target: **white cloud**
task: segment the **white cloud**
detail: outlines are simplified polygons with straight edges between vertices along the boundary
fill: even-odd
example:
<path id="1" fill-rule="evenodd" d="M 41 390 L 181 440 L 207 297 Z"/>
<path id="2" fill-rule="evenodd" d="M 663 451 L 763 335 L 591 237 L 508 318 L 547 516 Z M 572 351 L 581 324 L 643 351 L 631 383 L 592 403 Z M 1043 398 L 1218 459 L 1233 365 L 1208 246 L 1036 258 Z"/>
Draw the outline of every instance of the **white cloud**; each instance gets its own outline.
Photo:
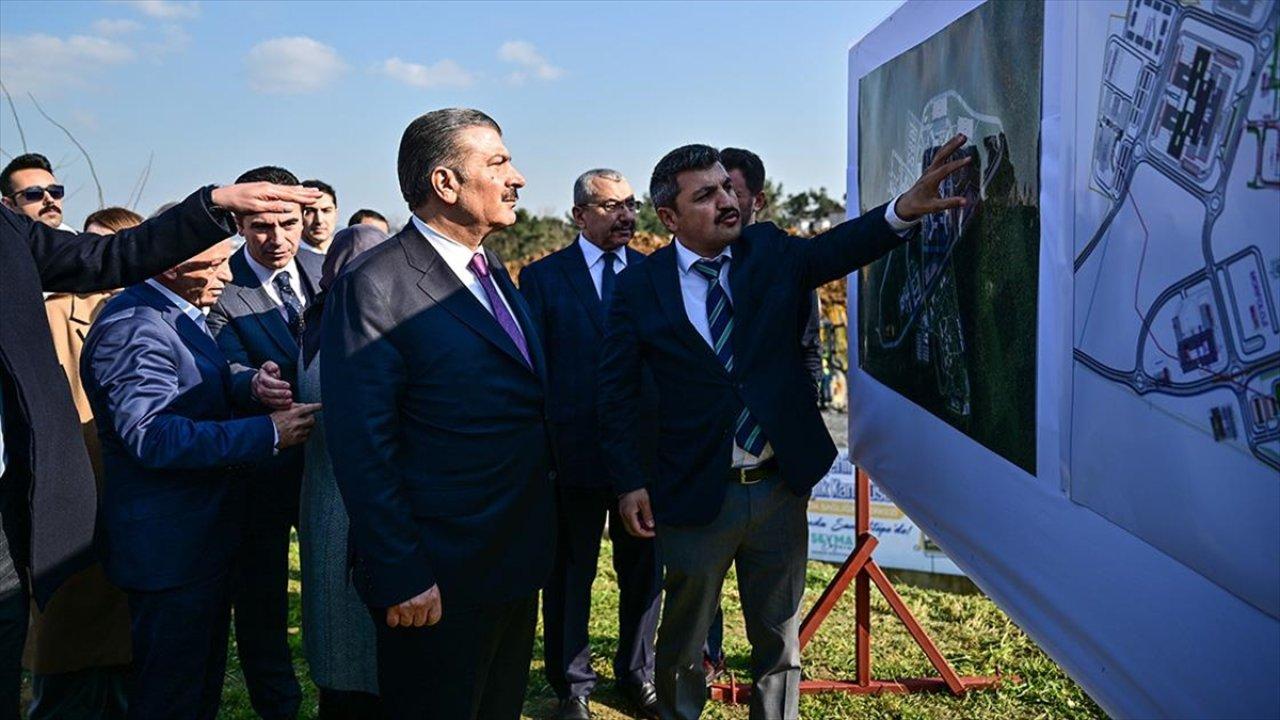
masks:
<path id="1" fill-rule="evenodd" d="M 471 84 L 474 79 L 473 75 L 454 61 L 449 59 L 444 59 L 430 65 L 424 65 L 405 61 L 397 57 L 393 57 L 384 61 L 378 68 L 382 74 L 408 85 L 420 88 L 429 88 L 443 86 L 463 87 Z"/>
<path id="2" fill-rule="evenodd" d="M 194 0 L 181 1 L 177 0 L 125 0 L 125 2 L 143 14 L 153 18 L 164 20 L 177 20 L 195 18 L 199 13 L 199 3 Z"/>
<path id="3" fill-rule="evenodd" d="M 104 18 L 96 21 L 91 26 L 95 34 L 102 36 L 122 35 L 134 32 L 141 28 L 141 24 L 136 21 L 128 19 L 116 19 Z"/>
<path id="4" fill-rule="evenodd" d="M 283 37 L 264 41 L 251 48 L 246 58 L 251 89 L 261 93 L 299 94 L 317 91 L 325 88 L 333 77 L 345 70 L 346 65 L 333 48 L 308 37 Z"/>
<path id="5" fill-rule="evenodd" d="M 531 78 L 548 81 L 559 78 L 563 73 L 563 69 L 550 63 L 546 58 L 541 55 L 533 44 L 526 41 L 507 41 L 499 48 L 498 55 L 501 60 L 515 64 L 522 68 L 508 75 L 508 81 L 519 83 Z"/>
<path id="6" fill-rule="evenodd" d="M 42 34 L 7 36 L 0 39 L 0 66 L 5 84 L 12 93 L 32 92 L 41 98 L 67 88 L 82 86 L 91 74 L 107 66 L 122 64 L 133 60 L 136 54 L 127 46 L 107 38 L 79 35 L 63 38 Z"/>
<path id="7" fill-rule="evenodd" d="M 164 54 L 183 50 L 190 44 L 191 36 L 180 25 L 169 23 L 161 26 L 158 35 L 149 45 L 147 49 L 153 54 Z"/>

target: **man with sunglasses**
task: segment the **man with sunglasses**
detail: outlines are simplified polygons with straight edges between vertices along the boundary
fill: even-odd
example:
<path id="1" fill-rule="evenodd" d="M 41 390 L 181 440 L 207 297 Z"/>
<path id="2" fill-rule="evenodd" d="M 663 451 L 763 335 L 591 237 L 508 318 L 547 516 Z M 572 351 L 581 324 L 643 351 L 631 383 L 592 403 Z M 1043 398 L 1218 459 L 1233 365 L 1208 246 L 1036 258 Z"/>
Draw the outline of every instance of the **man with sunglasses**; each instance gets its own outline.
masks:
<path id="1" fill-rule="evenodd" d="M 0 203 L 14 211 L 54 228 L 62 227 L 63 219 L 62 202 L 65 192 L 64 186 L 58 185 L 47 157 L 37 153 L 27 153 L 14 158 L 0 175 L 0 190 L 3 194 Z"/>
<path id="2" fill-rule="evenodd" d="M 21 672 L 20 659 L 28 621 L 28 593 L 43 607 L 62 581 L 89 563 L 97 501 L 93 474 L 64 371 L 57 363 L 43 305 L 42 291 L 87 292 L 131 285 L 173 266 L 234 233 L 229 213 L 267 212 L 291 203 L 314 203 L 319 191 L 260 183 L 201 188 L 178 205 L 133 228 L 107 236 L 57 231 L 51 214 L 13 210 L 16 183 L 30 183 L 28 160 L 21 156 L 0 171 L 0 190 L 5 196 L 0 208 L 0 720 L 18 717 Z M 53 184 L 51 171 L 38 185 Z"/>
<path id="3" fill-rule="evenodd" d="M 617 170 L 598 169 L 585 172 L 575 183 L 572 216 L 581 233 L 574 243 L 524 268 L 520 276 L 521 289 L 542 332 L 548 360 L 548 407 L 558 462 L 560 541 L 553 571 L 543 595 L 546 676 L 560 699 L 559 719 L 582 720 L 591 717 L 587 701 L 598 680 L 592 668 L 588 629 L 592 583 L 595 578 L 603 528 L 607 516 L 619 589 L 619 637 L 613 665 L 618 686 L 646 717 L 656 717 L 656 690 L 654 684 L 654 642 L 658 616 L 661 576 L 652 540 L 630 536 L 625 530 L 602 456 L 596 409 L 596 377 L 607 312 L 617 273 L 644 260 L 642 254 L 627 247 L 636 229 L 637 200 L 629 183 Z M 651 433 L 642 445 L 650 458 L 657 445 Z"/>

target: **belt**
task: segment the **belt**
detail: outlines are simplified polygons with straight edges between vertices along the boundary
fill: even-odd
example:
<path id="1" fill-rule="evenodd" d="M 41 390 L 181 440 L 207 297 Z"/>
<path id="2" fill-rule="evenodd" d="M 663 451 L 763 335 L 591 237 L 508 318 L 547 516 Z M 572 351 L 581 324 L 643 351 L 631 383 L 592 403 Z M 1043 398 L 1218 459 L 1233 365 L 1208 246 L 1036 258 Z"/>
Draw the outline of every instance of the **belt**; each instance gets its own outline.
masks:
<path id="1" fill-rule="evenodd" d="M 776 470 L 776 461 L 771 457 L 770 459 L 759 465 L 749 468 L 733 468 L 729 473 L 728 477 L 731 482 L 747 485 L 755 484 L 775 474 Z"/>

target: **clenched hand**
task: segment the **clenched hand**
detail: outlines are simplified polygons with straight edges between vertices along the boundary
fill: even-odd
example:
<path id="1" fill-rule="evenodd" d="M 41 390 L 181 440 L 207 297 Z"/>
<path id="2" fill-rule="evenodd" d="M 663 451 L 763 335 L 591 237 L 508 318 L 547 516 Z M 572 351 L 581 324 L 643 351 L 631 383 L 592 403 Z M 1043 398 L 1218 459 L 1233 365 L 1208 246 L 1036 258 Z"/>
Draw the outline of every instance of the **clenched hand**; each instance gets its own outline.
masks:
<path id="1" fill-rule="evenodd" d="M 251 392 L 254 398 L 265 407 L 271 410 L 288 410 L 292 404 L 292 395 L 290 384 L 281 378 L 281 371 L 277 364 L 272 361 L 266 361 L 254 375 L 251 385 Z"/>
<path id="2" fill-rule="evenodd" d="M 437 624 L 442 616 L 442 608 L 441 597 L 438 585 L 433 585 L 431 588 L 416 596 L 397 605 L 387 608 L 386 617 L 387 625 L 392 628 L 401 626 L 410 627 L 418 627 Z"/>
<path id="3" fill-rule="evenodd" d="M 655 525 L 651 509 L 649 496 L 646 489 L 642 488 L 622 495 L 619 500 L 619 510 L 627 532 L 635 537 L 648 538 L 655 538 Z"/>

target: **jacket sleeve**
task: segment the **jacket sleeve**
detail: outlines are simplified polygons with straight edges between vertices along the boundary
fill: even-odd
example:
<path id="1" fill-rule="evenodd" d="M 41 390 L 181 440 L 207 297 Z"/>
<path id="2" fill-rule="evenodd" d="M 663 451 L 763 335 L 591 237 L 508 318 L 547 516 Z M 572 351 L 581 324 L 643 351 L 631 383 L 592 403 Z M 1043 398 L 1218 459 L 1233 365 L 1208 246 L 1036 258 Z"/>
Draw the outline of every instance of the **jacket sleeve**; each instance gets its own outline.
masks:
<path id="1" fill-rule="evenodd" d="M 320 353 L 323 420 L 327 437 L 342 439 L 328 444 L 335 475 L 349 518 L 365 602 L 373 607 L 391 607 L 430 589 L 437 582 L 425 549 L 427 540 L 413 517 L 394 456 L 399 438 L 399 398 L 406 385 L 407 366 L 392 338 L 396 319 L 377 279 L 362 273 L 344 273 L 327 296 Z"/>
<path id="2" fill-rule="evenodd" d="M 828 231 L 808 240 L 793 238 L 788 239 L 801 254 L 800 267 L 801 281 L 805 290 L 810 290 L 842 277 L 876 260 L 915 235 L 916 229 L 904 236 L 894 232 L 885 217 L 887 203 L 876 207 L 859 217 L 843 222 Z"/>
<path id="3" fill-rule="evenodd" d="M 233 234 L 228 216 L 212 206 L 212 186 L 201 189 L 173 208 L 139 225 L 108 236 L 56 230 L 6 209 L 2 211 L 5 221 L 15 225 L 19 235 L 25 239 L 38 269 L 44 291 L 54 292 L 93 292 L 132 285 L 176 265 Z"/>
<path id="4" fill-rule="evenodd" d="M 89 352 L 82 360 L 83 372 L 92 377 L 105 399 L 108 420 L 134 459 L 145 467 L 155 469 L 204 469 L 263 460 L 273 455 L 274 431 L 270 418 L 262 417 L 220 421 L 194 420 L 172 412 L 170 407 L 179 396 L 178 372 L 168 340 L 154 322 L 122 318 L 108 321 L 100 328 Z"/>
<path id="5" fill-rule="evenodd" d="M 636 323 L 633 292 L 639 283 L 625 280 L 637 280 L 639 270 L 628 269 L 619 275 L 618 284 L 610 302 L 607 329 L 599 359 L 597 398 L 602 452 L 611 476 L 614 492 L 621 495 L 650 485 L 638 440 L 641 430 L 642 361 Z"/>

